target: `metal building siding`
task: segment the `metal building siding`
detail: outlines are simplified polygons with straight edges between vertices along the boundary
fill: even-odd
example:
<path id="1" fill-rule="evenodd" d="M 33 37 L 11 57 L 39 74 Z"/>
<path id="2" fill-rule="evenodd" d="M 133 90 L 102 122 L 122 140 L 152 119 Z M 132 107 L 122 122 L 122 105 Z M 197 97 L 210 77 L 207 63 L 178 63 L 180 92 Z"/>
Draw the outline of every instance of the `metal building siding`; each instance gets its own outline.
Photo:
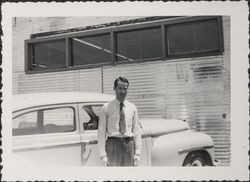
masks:
<path id="1" fill-rule="evenodd" d="M 102 92 L 101 73 L 101 69 L 93 69 L 91 70 L 82 70 L 62 72 L 58 72 L 38 74 L 18 74 L 18 77 L 15 77 L 13 80 L 17 82 L 18 93 L 24 93 L 45 92 L 68 91 L 81 91 L 98 92 Z"/>
<path id="2" fill-rule="evenodd" d="M 75 82 L 79 85 L 79 91 L 86 91 L 102 93 L 102 68 L 96 68 L 94 69 L 80 70 L 79 77 L 79 82 Z"/>
<path id="3" fill-rule="evenodd" d="M 122 65 L 113 67 L 104 67 L 103 72 L 103 77 L 104 93 L 114 94 L 113 87 L 113 83 L 115 78 L 119 76 L 123 76 L 127 78 L 130 82 L 128 97 L 128 100 L 132 101 L 137 105 L 139 114 L 140 116 L 151 117 L 161 117 L 162 112 L 158 109 L 164 105 L 161 104 L 164 99 L 162 99 L 161 90 L 157 90 L 158 88 L 154 85 L 160 85 L 155 83 L 157 83 L 157 75 L 153 70 L 157 70 L 156 63 L 146 63 L 144 64 L 138 64 Z"/>
<path id="4" fill-rule="evenodd" d="M 223 120 L 226 126 L 227 130 L 227 134 L 225 138 L 225 142 L 218 146 L 223 146 L 222 150 L 226 153 L 228 157 L 223 157 L 223 153 L 221 153 L 221 158 L 224 158 L 224 160 L 226 164 L 230 164 L 231 160 L 230 155 L 231 157 L 231 82 L 230 84 L 231 77 L 230 73 L 231 67 L 231 56 L 230 58 L 231 50 L 230 48 L 231 46 L 230 37 L 231 39 L 230 33 L 231 29 L 230 22 L 230 16 L 223 16 L 223 29 L 224 45 L 223 64 L 223 75 L 224 91 L 225 105 L 224 110 L 226 115 L 224 119 Z"/>

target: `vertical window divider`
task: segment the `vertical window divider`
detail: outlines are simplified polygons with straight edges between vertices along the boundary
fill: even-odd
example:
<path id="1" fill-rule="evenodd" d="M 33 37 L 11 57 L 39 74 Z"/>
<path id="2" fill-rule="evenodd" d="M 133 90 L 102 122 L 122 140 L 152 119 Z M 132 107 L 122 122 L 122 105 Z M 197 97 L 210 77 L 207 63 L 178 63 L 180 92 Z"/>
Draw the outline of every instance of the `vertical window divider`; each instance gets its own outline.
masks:
<path id="1" fill-rule="evenodd" d="M 162 40 L 162 52 L 163 50 L 162 54 L 163 52 L 163 57 L 166 58 L 168 54 L 167 53 L 167 47 L 166 32 L 166 25 L 162 24 L 161 26 Z"/>
<path id="2" fill-rule="evenodd" d="M 223 30 L 223 26 L 222 17 L 217 17 L 217 23 L 218 31 L 217 29 L 218 33 L 218 39 L 219 51 L 222 52 L 224 51 L 224 45 Z"/>
<path id="3" fill-rule="evenodd" d="M 32 67 L 31 64 L 32 66 L 32 59 L 33 55 L 31 53 L 32 49 L 32 45 L 30 44 L 29 46 L 26 40 L 25 42 L 25 69 L 24 69 L 26 73 L 33 68 Z"/>
<path id="4" fill-rule="evenodd" d="M 44 133 L 44 114 L 43 110 L 38 110 L 37 113 L 37 128 L 40 134 L 43 133 Z"/>
<path id="5" fill-rule="evenodd" d="M 66 54 L 66 68 L 71 67 L 73 66 L 72 59 L 72 46 L 70 38 L 67 37 L 65 43 L 66 41 L 66 52 L 65 50 Z"/>
<path id="6" fill-rule="evenodd" d="M 110 34 L 110 38 L 111 42 L 110 40 L 111 48 L 111 61 L 112 65 L 115 65 L 116 63 L 116 39 L 115 34 L 113 30 L 111 30 Z"/>

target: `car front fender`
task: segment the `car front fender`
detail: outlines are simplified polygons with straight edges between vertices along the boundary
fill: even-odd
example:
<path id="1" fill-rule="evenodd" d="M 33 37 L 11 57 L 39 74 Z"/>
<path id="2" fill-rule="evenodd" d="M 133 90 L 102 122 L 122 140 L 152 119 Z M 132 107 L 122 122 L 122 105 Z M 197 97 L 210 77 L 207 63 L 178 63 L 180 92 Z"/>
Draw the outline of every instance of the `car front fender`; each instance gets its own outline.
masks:
<path id="1" fill-rule="evenodd" d="M 152 166 L 182 166 L 183 163 L 186 157 L 190 152 L 199 151 L 203 151 L 204 154 L 205 152 L 212 162 L 214 160 L 213 141 L 209 135 L 203 133 L 195 132 L 190 130 L 186 130 L 188 131 L 185 131 L 174 133 L 158 136 L 152 136 L 153 141 L 152 144 L 152 151 L 151 156 L 152 162 Z"/>

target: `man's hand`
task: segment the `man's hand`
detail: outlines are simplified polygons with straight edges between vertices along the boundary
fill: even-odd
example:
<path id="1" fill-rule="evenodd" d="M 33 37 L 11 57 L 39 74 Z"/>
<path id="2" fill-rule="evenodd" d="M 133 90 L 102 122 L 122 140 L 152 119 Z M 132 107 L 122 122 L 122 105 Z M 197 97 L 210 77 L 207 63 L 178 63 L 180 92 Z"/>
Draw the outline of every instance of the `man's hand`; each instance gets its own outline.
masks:
<path id="1" fill-rule="evenodd" d="M 135 153 L 134 160 L 134 166 L 138 166 L 140 163 L 140 155 L 136 154 Z"/>
<path id="2" fill-rule="evenodd" d="M 102 158 L 101 156 L 102 163 L 105 165 L 103 166 L 108 166 L 109 162 L 107 156 L 103 156 Z"/>

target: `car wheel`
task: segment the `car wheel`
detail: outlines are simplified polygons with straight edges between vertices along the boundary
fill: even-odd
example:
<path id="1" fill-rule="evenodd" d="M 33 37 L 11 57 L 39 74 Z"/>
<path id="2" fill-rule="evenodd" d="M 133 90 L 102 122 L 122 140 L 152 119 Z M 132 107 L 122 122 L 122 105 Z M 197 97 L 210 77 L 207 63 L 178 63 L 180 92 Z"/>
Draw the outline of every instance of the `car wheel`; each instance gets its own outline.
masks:
<path id="1" fill-rule="evenodd" d="M 205 166 L 206 164 L 206 162 L 205 157 L 204 157 L 199 153 L 190 153 L 186 158 L 183 164 L 183 166 L 191 166 L 196 167 Z"/>

